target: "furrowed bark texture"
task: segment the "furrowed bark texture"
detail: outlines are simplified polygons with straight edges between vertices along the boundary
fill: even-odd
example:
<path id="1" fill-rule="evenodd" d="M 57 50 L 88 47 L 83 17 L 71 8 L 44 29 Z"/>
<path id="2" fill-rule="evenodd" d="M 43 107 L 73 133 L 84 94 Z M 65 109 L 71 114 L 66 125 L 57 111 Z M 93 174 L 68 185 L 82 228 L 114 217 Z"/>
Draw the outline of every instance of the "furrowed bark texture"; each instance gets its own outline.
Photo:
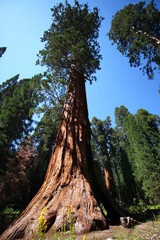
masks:
<path id="1" fill-rule="evenodd" d="M 106 228 L 108 225 L 96 199 L 94 191 L 97 187 L 94 183 L 95 181 L 92 174 L 93 166 L 90 147 L 90 126 L 88 118 L 88 114 L 84 79 L 83 74 L 79 73 L 75 69 L 71 69 L 71 74 L 67 92 L 67 97 L 65 102 L 60 125 L 57 135 L 56 141 L 48 168 L 44 182 L 39 191 L 18 219 L 14 222 L 9 227 L 0 237 L 1 240 L 11 240 L 20 238 L 31 239 L 31 228 L 35 232 L 37 232 L 38 219 L 44 207 L 45 207 L 45 218 L 47 221 L 47 232 L 50 233 L 54 232 L 54 226 L 58 229 L 64 224 L 67 226 L 68 222 L 68 205 L 70 205 L 74 223 L 75 223 L 75 230 L 77 234 L 87 232 L 93 230 Z"/>

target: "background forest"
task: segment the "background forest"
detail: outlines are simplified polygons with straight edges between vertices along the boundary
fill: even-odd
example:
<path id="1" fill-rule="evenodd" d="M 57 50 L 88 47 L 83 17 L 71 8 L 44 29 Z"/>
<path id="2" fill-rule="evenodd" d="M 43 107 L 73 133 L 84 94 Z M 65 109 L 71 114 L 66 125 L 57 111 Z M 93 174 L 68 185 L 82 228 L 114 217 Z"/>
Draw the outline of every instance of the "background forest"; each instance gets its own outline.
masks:
<path id="1" fill-rule="evenodd" d="M 0 193 L 1 197 L 0 206 L 1 211 L 8 207 L 21 210 L 25 207 L 38 190 L 43 181 L 54 144 L 61 116 L 62 107 L 58 104 L 50 108 L 43 107 L 46 109 L 44 114 L 33 131 L 33 114 L 42 98 L 40 93 L 42 89 L 37 84 L 37 77 L 18 81 L 18 76 L 13 77 L 1 86 L 1 107 L 0 122 L 1 126 L 0 139 L 1 156 Z M 159 150 L 160 144 L 160 139 L 159 128 L 160 120 L 159 116 L 150 113 L 144 109 L 139 109 L 135 115 L 131 114 L 125 106 L 121 106 L 115 109 L 115 127 L 113 127 L 109 116 L 103 121 L 95 117 L 91 121 L 91 136 L 92 152 L 98 176 L 103 175 L 104 182 L 101 184 L 105 184 L 105 169 L 111 168 L 114 186 L 114 196 L 123 206 L 127 207 L 140 202 L 147 204 L 156 204 L 159 202 L 160 190 L 160 177 L 159 173 L 160 169 L 160 154 Z"/>
<path id="2" fill-rule="evenodd" d="M 9 209 L 22 211 L 27 205 L 39 189 L 43 182 L 54 144 L 56 140 L 56 136 L 60 121 L 65 92 L 66 88 L 64 78 L 57 83 L 46 71 L 44 74 L 38 74 L 31 78 L 20 79 L 18 74 L 0 85 L 0 190 L 0 212 L 4 213 Z M 135 114 L 131 114 L 129 109 L 122 105 L 115 108 L 115 124 L 113 128 L 110 116 L 106 116 L 105 121 L 93 116 L 91 123 L 91 139 L 92 153 L 97 176 L 100 178 L 101 184 L 107 187 L 106 175 L 109 168 L 112 175 L 112 194 L 119 204 L 132 211 L 133 207 L 159 204 L 160 198 L 160 131 L 160 116 L 151 113 L 144 109 L 138 109 Z M 128 50 L 128 56 L 131 64 L 139 67 L 140 55 L 139 58 L 134 57 L 138 51 L 136 47 L 141 48 L 140 43 L 144 42 L 140 36 L 130 49 L 126 50 L 127 44 L 125 41 L 119 42 L 119 51 L 125 55 Z M 141 50 L 149 60 L 143 70 L 147 77 L 153 78 L 155 69 L 150 63 L 150 56 L 155 56 L 154 64 L 159 65 L 159 44 L 158 48 L 152 49 L 145 48 Z M 117 44 L 116 36 L 121 39 L 121 33 L 117 33 L 114 28 L 118 20 L 116 18 L 115 22 L 112 22 L 112 30 L 109 34 L 110 40 Z M 0 57 L 5 54 L 6 48 L 1 46 L 0 51 Z M 153 0 L 151 1 L 152 11 L 154 8 Z M 147 39 L 145 44 L 147 45 L 149 40 Z M 45 41 L 45 37 L 40 40 Z"/>

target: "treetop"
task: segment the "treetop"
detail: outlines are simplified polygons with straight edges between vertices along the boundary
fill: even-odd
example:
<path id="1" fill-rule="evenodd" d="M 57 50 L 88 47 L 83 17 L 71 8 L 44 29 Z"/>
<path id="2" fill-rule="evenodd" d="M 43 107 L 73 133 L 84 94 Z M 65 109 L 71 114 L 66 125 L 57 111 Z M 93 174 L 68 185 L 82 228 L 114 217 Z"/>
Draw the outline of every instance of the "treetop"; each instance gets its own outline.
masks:
<path id="1" fill-rule="evenodd" d="M 68 76 L 69 70 L 72 64 L 75 66 L 78 71 L 83 72 L 86 80 L 92 81 L 96 77 L 92 75 L 94 75 L 97 69 L 100 69 L 100 60 L 102 57 L 100 53 L 100 48 L 99 44 L 97 40 L 99 35 L 99 28 L 103 19 L 103 18 L 99 16 L 99 11 L 97 7 L 94 8 L 93 11 L 89 10 L 88 4 L 81 4 L 76 0 L 75 1 L 73 7 L 66 0 L 64 4 L 60 3 L 55 6 L 51 9 L 52 13 L 52 23 L 50 28 L 46 31 L 41 39 L 42 42 L 45 42 L 45 48 L 39 52 L 39 58 L 37 62 L 43 66 L 47 66 L 47 74 L 49 73 L 57 78 L 57 80 L 63 79 L 68 80 Z"/>

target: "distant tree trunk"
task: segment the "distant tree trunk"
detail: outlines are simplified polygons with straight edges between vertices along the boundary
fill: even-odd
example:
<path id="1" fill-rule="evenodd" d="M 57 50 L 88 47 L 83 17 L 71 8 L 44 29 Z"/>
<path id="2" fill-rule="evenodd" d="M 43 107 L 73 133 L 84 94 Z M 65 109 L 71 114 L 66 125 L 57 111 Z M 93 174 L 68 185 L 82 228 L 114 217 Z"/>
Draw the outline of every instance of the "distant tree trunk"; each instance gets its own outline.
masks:
<path id="1" fill-rule="evenodd" d="M 115 186 L 113 176 L 111 167 L 109 162 L 108 161 L 104 169 L 105 178 L 106 186 L 107 189 L 111 196 L 112 195 L 114 198 L 116 194 L 115 193 Z"/>
<path id="2" fill-rule="evenodd" d="M 93 166 L 91 154 L 90 139 L 90 124 L 88 118 L 88 114 L 84 78 L 83 74 L 71 68 L 71 72 L 68 87 L 66 100 L 64 104 L 64 108 L 62 113 L 62 117 L 58 132 L 56 141 L 48 168 L 44 182 L 39 191 L 21 215 L 0 237 L 1 240 L 11 240 L 20 238 L 31 239 L 31 229 L 36 232 L 38 223 L 38 219 L 44 207 L 46 212 L 45 217 L 47 221 L 47 232 L 50 233 L 54 231 L 55 226 L 58 230 L 64 223 L 67 227 L 68 205 L 70 205 L 73 218 L 75 225 L 75 230 L 77 234 L 87 232 L 93 230 L 106 228 L 108 225 L 106 220 L 99 206 L 99 201 L 97 197 L 99 194 L 99 198 L 103 198 L 103 202 L 106 201 L 105 196 L 99 192 L 96 193 L 98 186 L 93 173 Z"/>

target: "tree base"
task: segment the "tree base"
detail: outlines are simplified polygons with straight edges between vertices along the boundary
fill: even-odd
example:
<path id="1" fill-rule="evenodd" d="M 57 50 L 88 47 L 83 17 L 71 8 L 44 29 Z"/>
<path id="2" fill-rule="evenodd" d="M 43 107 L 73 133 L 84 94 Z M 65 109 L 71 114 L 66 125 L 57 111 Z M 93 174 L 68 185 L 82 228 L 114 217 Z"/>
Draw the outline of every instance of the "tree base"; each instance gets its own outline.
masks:
<path id="1" fill-rule="evenodd" d="M 64 225 L 68 228 L 68 206 L 70 206 L 73 220 L 73 222 L 75 225 L 75 234 L 81 234 L 95 230 L 101 230 L 109 227 L 104 216 L 95 199 L 89 184 L 86 178 L 82 175 L 78 169 L 72 176 L 70 180 L 67 182 L 60 181 L 58 178 L 56 182 L 52 180 L 47 182 L 45 181 L 41 188 L 35 197 L 30 203 L 26 209 L 18 219 L 1 235 L 0 239 L 3 240 L 16 239 L 20 238 L 31 239 L 31 230 L 36 233 L 37 231 L 37 226 L 39 222 L 38 218 L 39 218 L 44 207 L 45 207 L 45 218 L 47 221 L 47 233 L 53 233 L 56 226 L 57 231 Z M 61 180 L 63 179 L 61 175 Z"/>
<path id="2" fill-rule="evenodd" d="M 38 220 L 44 207 L 45 207 L 45 216 L 47 227 L 47 232 L 52 233 L 56 227 L 57 231 L 59 229 L 65 224 L 66 228 L 69 227 L 68 218 L 68 205 L 70 205 L 72 216 L 76 234 L 82 234 L 94 230 L 100 230 L 108 228 L 108 223 L 99 206 L 101 200 L 109 215 L 115 219 L 120 217 L 118 216 L 125 216 L 120 211 L 117 215 L 118 208 L 116 204 L 112 204 L 113 200 L 114 199 L 103 193 L 101 183 L 98 183 L 94 170 L 90 142 L 90 124 L 88 118 L 88 114 L 85 87 L 85 83 L 83 73 L 79 73 L 75 69 L 71 69 L 72 73 L 69 80 L 70 80 L 61 120 L 60 126 L 58 132 L 56 141 L 48 168 L 44 182 L 39 191 L 19 218 L 1 235 L 0 240 L 11 240 L 21 238 L 27 240 L 31 240 L 31 230 L 36 233 L 39 220 Z M 107 197 L 109 201 L 108 205 Z"/>

